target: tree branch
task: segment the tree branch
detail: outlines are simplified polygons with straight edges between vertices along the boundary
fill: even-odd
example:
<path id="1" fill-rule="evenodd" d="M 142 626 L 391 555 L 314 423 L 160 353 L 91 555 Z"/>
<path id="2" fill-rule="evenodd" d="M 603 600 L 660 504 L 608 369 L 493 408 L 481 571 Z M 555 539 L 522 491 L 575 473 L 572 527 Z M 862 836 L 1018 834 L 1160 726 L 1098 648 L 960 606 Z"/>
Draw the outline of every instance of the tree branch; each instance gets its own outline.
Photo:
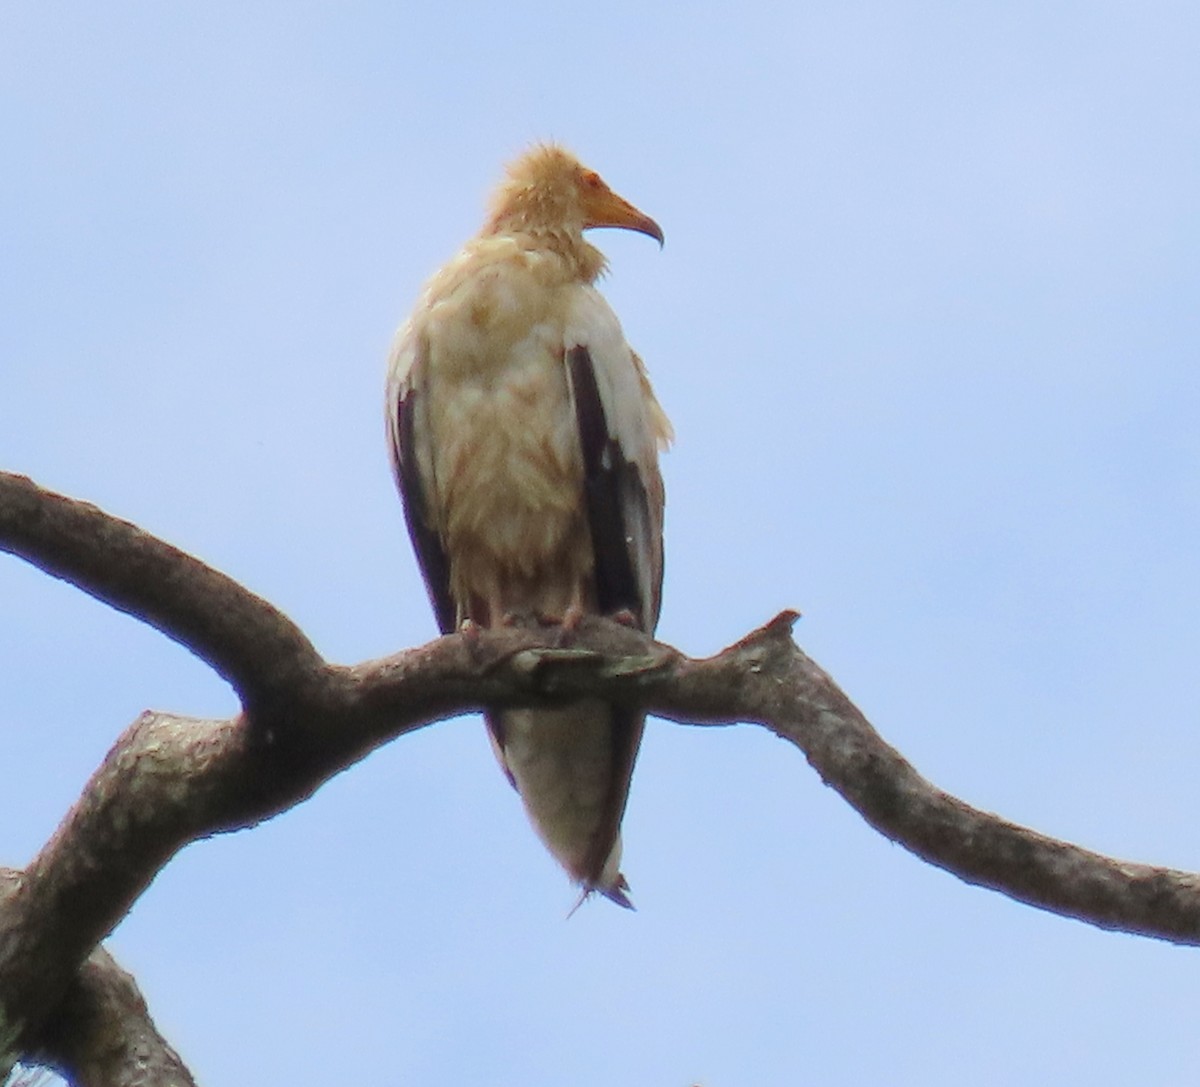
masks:
<path id="1" fill-rule="evenodd" d="M 140 619 L 193 652 L 233 685 L 245 703 L 254 703 L 261 694 L 287 690 L 299 675 L 321 661 L 305 635 L 282 613 L 223 574 L 135 526 L 88 504 L 42 489 L 26 477 L 0 471 L 0 547 L 121 611 Z"/>
<path id="2" fill-rule="evenodd" d="M 44 850 L 0 895 L 0 1024 L 19 1024 L 25 1046 L 36 1045 L 74 983 L 81 965 L 175 851 L 199 837 L 255 824 L 305 799 L 326 780 L 379 745 L 427 723 L 486 706 L 547 703 L 594 695 L 689 724 L 759 723 L 800 748 L 818 773 L 883 834 L 942 869 L 1030 904 L 1098 925 L 1187 944 L 1200 944 L 1200 876 L 1109 859 L 981 812 L 934 787 L 879 736 L 834 682 L 791 641 L 795 613 L 787 612 L 714 657 L 697 661 L 611 620 L 586 619 L 564 649 L 557 629 L 508 629 L 447 636 L 419 648 L 349 668 L 326 664 L 292 623 L 269 604 L 202 563 L 91 506 L 45 492 L 20 477 L 0 475 L 0 546 L 159 628 L 213 665 L 242 695 L 245 713 L 225 722 L 146 713 L 122 735 Z"/>
<path id="3" fill-rule="evenodd" d="M 82 1087 L 195 1087 L 194 1079 L 173 1048 L 159 1034 L 135 981 L 103 948 L 96 948 L 80 969 L 75 980 L 41 1034 L 41 1050 L 34 1058 Z"/>

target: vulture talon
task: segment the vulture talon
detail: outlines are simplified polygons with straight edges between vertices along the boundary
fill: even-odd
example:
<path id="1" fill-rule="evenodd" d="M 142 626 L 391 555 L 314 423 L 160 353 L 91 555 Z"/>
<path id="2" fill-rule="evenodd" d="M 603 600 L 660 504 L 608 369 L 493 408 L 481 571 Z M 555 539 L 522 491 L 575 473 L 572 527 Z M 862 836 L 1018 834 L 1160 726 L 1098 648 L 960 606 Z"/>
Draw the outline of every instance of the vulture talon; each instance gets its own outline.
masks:
<path id="1" fill-rule="evenodd" d="M 558 623 L 558 630 L 555 640 L 556 648 L 566 648 L 572 644 L 584 618 L 585 613 L 581 605 L 572 602 Z"/>
<path id="2" fill-rule="evenodd" d="M 628 608 L 622 608 L 609 616 L 612 620 L 621 625 L 634 629 L 641 629 L 641 624 L 634 612 Z"/>

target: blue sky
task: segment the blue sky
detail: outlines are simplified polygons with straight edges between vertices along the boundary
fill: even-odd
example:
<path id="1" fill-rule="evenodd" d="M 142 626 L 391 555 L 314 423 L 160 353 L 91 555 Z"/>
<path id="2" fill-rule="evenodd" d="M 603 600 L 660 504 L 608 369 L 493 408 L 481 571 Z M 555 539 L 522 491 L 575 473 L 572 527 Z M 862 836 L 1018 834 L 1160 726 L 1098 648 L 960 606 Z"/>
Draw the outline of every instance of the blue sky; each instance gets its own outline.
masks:
<path id="1" fill-rule="evenodd" d="M 380 408 L 386 347 L 426 276 L 475 230 L 501 163 L 535 139 L 558 137 L 665 228 L 664 250 L 636 235 L 598 234 L 613 268 L 604 288 L 649 368 L 679 436 L 665 463 L 669 513 L 662 637 L 694 655 L 715 651 L 786 606 L 804 612 L 796 637 L 926 776 L 969 802 L 1106 853 L 1199 869 L 1200 383 L 1200 13 L 1189 3 L 848 3 L 572 7 L 519 1 L 505 5 L 287 4 L 7 4 L 0 11 L 0 464 L 135 521 L 234 576 L 293 616 L 329 658 L 349 663 L 424 642 L 435 633 L 386 465 Z M 204 1083 L 613 1084 L 953 1084 L 1185 1082 L 1199 1064 L 1197 952 L 1093 930 L 967 886 L 885 842 L 816 778 L 796 751 L 752 727 L 704 730 L 651 722 L 626 817 L 626 864 L 638 913 L 595 902 L 565 921 L 574 894 L 526 825 L 474 718 L 408 736 L 337 778 L 308 803 L 256 830 L 189 846 L 158 878 L 108 944 L 139 980 L 161 1027 Z M 172 643 L 12 559 L 0 560 L 1 863 L 23 865 L 49 835 L 113 740 L 144 707 L 224 716 L 236 706 L 224 684 Z"/>

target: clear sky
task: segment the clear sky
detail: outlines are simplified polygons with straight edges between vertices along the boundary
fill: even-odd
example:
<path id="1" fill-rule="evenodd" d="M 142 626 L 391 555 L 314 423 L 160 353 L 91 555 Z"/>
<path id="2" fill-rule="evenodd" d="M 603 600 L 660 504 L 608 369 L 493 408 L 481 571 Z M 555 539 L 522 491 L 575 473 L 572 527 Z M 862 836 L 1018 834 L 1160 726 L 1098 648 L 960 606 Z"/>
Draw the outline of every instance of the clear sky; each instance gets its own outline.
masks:
<path id="1" fill-rule="evenodd" d="M 387 468 L 381 414 L 384 355 L 423 281 L 475 229 L 502 162 L 536 139 L 558 137 L 665 228 L 666 248 L 621 232 L 596 235 L 613 267 L 605 288 L 679 432 L 668 460 L 667 570 L 661 636 L 694 655 L 716 651 L 786 606 L 804 612 L 796 637 L 925 775 L 969 802 L 1108 854 L 1200 869 L 1200 375 L 1200 9 L 1188 2 L 606 4 L 206 3 L 4 4 L 0 28 L 0 464 L 135 521 L 237 578 L 294 617 L 330 659 L 349 663 L 424 642 L 435 633 Z M 963 884 L 883 840 L 818 779 L 795 750 L 750 727 L 706 731 L 651 721 L 626 815 L 626 866 L 638 913 L 594 901 L 566 921 L 574 892 L 531 833 L 475 719 L 461 719 L 395 742 L 265 827 L 190 846 L 161 874 L 108 944 L 141 984 L 160 1026 L 204 1083 L 778 1087 L 783 1084 L 1181 1083 L 1200 1068 L 1198 952 L 1090 929 Z M 116 737 L 144 707 L 225 716 L 236 702 L 216 676 L 164 638 L 14 560 L 0 558 L 0 863 L 23 865 L 46 839 Z"/>

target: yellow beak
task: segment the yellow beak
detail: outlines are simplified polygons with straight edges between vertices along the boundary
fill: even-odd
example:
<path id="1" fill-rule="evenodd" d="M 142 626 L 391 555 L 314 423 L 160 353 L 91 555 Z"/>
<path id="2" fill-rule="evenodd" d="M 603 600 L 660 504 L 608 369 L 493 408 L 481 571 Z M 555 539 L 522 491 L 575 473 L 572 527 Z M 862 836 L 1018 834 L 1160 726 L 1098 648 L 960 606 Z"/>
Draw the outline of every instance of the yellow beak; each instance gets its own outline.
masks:
<path id="1" fill-rule="evenodd" d="M 645 234 L 657 240 L 661 247 L 664 243 L 663 232 L 655 221 L 606 187 L 588 193 L 584 206 L 585 221 L 583 225 L 585 229 L 605 227 L 628 229 Z"/>

